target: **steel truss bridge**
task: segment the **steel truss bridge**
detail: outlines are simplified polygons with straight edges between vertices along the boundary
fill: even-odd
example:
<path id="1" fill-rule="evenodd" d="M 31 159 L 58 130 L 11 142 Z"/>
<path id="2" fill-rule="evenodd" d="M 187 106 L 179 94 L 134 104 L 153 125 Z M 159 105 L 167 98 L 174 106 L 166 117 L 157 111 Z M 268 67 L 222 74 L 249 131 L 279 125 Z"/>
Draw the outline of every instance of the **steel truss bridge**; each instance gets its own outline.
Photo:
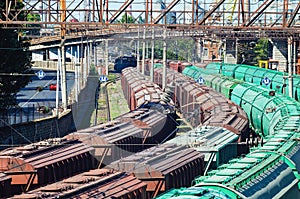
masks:
<path id="1" fill-rule="evenodd" d="M 295 40 L 299 40 L 300 26 L 300 2 L 295 0 L 200 0 L 109 0 L 5 0 L 5 10 L 1 10 L 2 20 L 0 20 L 0 24 L 2 28 L 12 28 L 21 30 L 28 29 L 39 29 L 41 34 L 33 36 L 32 44 L 45 42 L 65 38 L 73 38 L 85 36 L 91 37 L 108 36 L 112 34 L 135 32 L 142 27 L 148 29 L 155 25 L 156 29 L 167 27 L 174 35 L 181 36 L 190 35 L 196 37 L 204 36 L 221 38 L 258 38 L 265 37 L 278 39 L 291 37 Z M 37 14 L 39 19 L 28 21 L 20 21 L 19 15 Z M 13 8 L 18 2 L 22 2 L 24 6 L 22 10 L 17 10 Z M 39 38 L 39 35 L 48 36 Z"/>

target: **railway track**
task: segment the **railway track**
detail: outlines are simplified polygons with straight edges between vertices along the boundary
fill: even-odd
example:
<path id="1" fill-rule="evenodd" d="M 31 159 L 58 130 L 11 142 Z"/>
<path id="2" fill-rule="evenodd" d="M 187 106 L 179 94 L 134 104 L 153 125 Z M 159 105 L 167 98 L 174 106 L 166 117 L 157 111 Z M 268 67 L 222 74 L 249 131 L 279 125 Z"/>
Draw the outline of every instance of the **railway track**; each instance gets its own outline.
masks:
<path id="1" fill-rule="evenodd" d="M 106 121 L 111 121 L 111 114 L 110 99 L 108 89 L 109 91 L 108 87 L 111 83 L 115 83 L 116 81 L 120 80 L 120 75 L 117 75 L 115 78 L 111 79 L 104 83 L 103 87 L 99 81 L 99 84 L 96 91 L 95 102 L 95 115 L 93 124 L 96 125 L 99 123 L 108 122 Z"/>

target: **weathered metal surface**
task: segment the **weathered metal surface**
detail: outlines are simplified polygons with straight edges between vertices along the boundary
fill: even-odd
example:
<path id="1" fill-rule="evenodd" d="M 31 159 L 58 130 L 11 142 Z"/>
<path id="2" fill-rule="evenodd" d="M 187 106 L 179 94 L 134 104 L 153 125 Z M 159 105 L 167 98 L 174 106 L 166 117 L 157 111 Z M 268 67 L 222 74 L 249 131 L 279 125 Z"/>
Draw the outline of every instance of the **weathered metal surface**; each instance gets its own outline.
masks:
<path id="1" fill-rule="evenodd" d="M 185 118 L 190 122 L 193 127 L 196 127 L 201 124 L 202 125 L 218 126 L 223 127 L 239 135 L 243 141 L 249 136 L 249 124 L 246 113 L 238 106 L 231 101 L 227 99 L 221 94 L 210 88 L 200 84 L 193 80 L 173 70 L 168 70 L 167 77 L 167 83 L 170 85 L 174 84 L 174 93 L 173 97 L 179 109 L 182 113 Z M 161 85 L 162 75 L 162 69 L 155 69 L 155 75 L 160 78 L 156 78 L 155 83 Z"/>
<path id="2" fill-rule="evenodd" d="M 16 193 L 22 189 L 26 190 L 30 189 L 32 185 L 38 186 L 64 178 L 79 172 L 85 171 L 95 167 L 97 162 L 92 155 L 94 150 L 93 148 L 82 143 L 77 140 L 69 141 L 61 139 L 50 139 L 48 140 L 21 147 L 10 148 L 0 152 L 0 171 L 11 177 L 11 183 L 14 187 L 11 192 Z"/>
<path id="3" fill-rule="evenodd" d="M 175 136 L 176 122 L 169 116 L 158 110 L 143 108 L 141 108 L 122 115 L 109 123 L 109 125 L 102 124 L 75 132 L 66 136 L 67 139 L 78 139 L 84 143 L 95 148 L 95 156 L 101 163 L 106 165 L 123 157 L 125 157 L 162 142 Z"/>
<path id="4" fill-rule="evenodd" d="M 122 88 L 124 89 L 124 93 L 125 97 L 127 100 L 130 110 L 133 110 L 140 107 L 153 103 L 162 103 L 166 104 L 167 103 L 163 101 L 165 95 L 159 87 L 159 86 L 150 81 L 145 79 L 145 77 L 138 72 L 137 72 L 135 68 L 127 68 L 122 70 Z"/>
<path id="5" fill-rule="evenodd" d="M 100 162 L 102 159 L 102 163 L 108 164 L 110 162 L 118 159 L 122 157 L 125 157 L 135 152 L 142 150 L 142 146 L 143 134 L 144 133 L 143 129 L 137 127 L 129 122 L 119 122 L 111 126 L 106 128 L 102 128 L 102 125 L 98 126 L 100 127 L 98 130 L 97 126 L 92 127 L 82 130 L 73 133 L 66 136 L 67 139 L 78 139 L 84 143 L 95 148 L 95 156 Z"/>
<path id="6" fill-rule="evenodd" d="M 139 179 L 147 183 L 147 188 L 148 196 L 152 197 L 161 192 L 172 188 L 184 186 L 190 186 L 193 178 L 192 176 L 197 176 L 203 174 L 204 170 L 204 159 L 203 161 L 204 156 L 200 153 L 193 149 L 190 149 L 185 146 L 178 146 L 175 144 L 163 144 L 155 147 L 150 148 L 141 152 L 119 160 L 114 162 L 107 166 L 107 168 L 111 168 L 122 171 L 131 172 Z"/>
<path id="7" fill-rule="evenodd" d="M 153 109 L 149 108 L 151 109 L 137 109 L 121 116 L 115 119 L 118 120 L 124 121 L 129 121 L 131 122 L 136 126 L 145 130 L 148 138 L 145 140 L 145 144 L 155 144 L 160 143 L 175 136 L 176 125 L 177 125 L 172 115 L 165 114 L 162 110 L 157 110 Z"/>
<path id="8" fill-rule="evenodd" d="M 221 127 L 211 126 L 202 126 L 204 127 L 199 127 L 192 130 L 186 133 L 176 137 L 166 142 L 167 143 L 171 143 L 186 146 L 193 148 L 198 151 L 205 155 L 204 161 L 209 163 L 209 158 L 213 158 L 212 165 L 211 163 L 210 169 L 215 168 L 220 165 L 228 162 L 229 160 L 238 156 L 237 139 L 238 141 L 239 136 L 232 132 L 226 129 Z"/>
<path id="9" fill-rule="evenodd" d="M 146 184 L 142 182 L 134 177 L 128 174 L 121 172 L 117 172 L 112 170 L 102 169 L 96 169 L 66 179 L 31 191 L 24 194 L 12 197 L 13 199 L 20 198 L 83 198 L 135 198 L 146 199 Z"/>

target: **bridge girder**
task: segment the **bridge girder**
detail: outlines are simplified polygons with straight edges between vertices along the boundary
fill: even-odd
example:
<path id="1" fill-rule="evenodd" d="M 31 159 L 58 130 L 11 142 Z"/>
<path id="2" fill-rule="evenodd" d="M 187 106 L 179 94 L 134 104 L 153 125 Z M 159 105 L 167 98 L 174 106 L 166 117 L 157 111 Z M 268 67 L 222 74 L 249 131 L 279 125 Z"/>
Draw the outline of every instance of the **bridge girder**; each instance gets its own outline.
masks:
<path id="1" fill-rule="evenodd" d="M 252 37 L 256 36 L 258 32 L 262 32 L 266 35 L 275 35 L 276 31 L 284 35 L 291 35 L 298 34 L 300 29 L 300 2 L 285 0 L 270 0 L 258 1 L 256 7 L 247 3 L 243 0 L 237 2 L 230 0 L 219 0 L 215 3 L 211 3 L 194 0 L 187 1 L 181 0 L 166 0 L 163 6 L 162 1 L 146 0 L 126 0 L 125 2 L 121 0 L 48 0 L 6 0 L 5 10 L 2 10 L 2 20 L 0 20 L 0 24 L 3 28 L 26 29 L 52 29 L 52 35 L 63 36 L 72 36 L 72 34 L 81 35 L 95 35 L 100 32 L 104 33 L 109 32 L 119 33 L 136 30 L 138 26 L 151 27 L 149 26 L 166 27 L 176 30 L 188 29 L 191 31 L 201 31 L 205 33 L 234 35 L 233 33 L 246 31 L 250 28 L 253 32 Z M 130 13 L 133 18 L 145 18 L 144 23 L 123 24 L 118 20 L 125 12 Z M 41 21 L 19 21 L 17 15 L 35 13 L 41 16 Z M 176 24 L 169 24 L 167 20 L 160 24 L 162 18 L 170 18 L 171 14 L 175 18 Z M 24 9 L 21 11 L 14 9 L 14 5 L 21 1 L 24 5 Z M 232 23 L 227 21 L 229 15 L 231 15 Z"/>

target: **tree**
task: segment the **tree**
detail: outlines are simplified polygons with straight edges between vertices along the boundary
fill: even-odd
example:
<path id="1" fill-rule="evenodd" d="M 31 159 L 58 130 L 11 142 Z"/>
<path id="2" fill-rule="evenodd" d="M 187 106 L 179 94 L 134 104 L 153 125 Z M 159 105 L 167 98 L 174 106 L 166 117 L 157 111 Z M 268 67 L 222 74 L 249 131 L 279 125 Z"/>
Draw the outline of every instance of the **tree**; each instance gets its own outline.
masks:
<path id="1" fill-rule="evenodd" d="M 250 41 L 240 41 L 239 45 L 238 46 L 238 62 L 236 63 L 243 64 L 254 65 L 258 65 L 258 61 L 261 60 L 268 60 L 269 56 L 269 44 L 268 39 L 262 38 L 257 40 L 249 42 Z"/>
<path id="2" fill-rule="evenodd" d="M 269 58 L 269 43 L 268 39 L 264 38 L 260 38 L 254 48 L 254 51 L 256 55 L 255 60 L 258 63 L 259 60 L 268 60 Z"/>
<path id="3" fill-rule="evenodd" d="M 125 24 L 130 23 L 135 23 L 135 20 L 132 16 L 127 14 L 126 12 L 122 17 L 120 21 L 120 23 L 127 23 Z"/>
<path id="4" fill-rule="evenodd" d="M 30 32 L 29 35 L 40 35 L 40 31 L 41 27 L 39 24 L 29 24 L 28 27 L 32 28 L 28 31 Z M 41 21 L 41 17 L 40 14 L 36 13 L 28 13 L 27 16 L 27 21 L 36 22 L 37 22 Z"/>
<path id="5" fill-rule="evenodd" d="M 19 90 L 28 84 L 30 77 L 33 73 L 31 69 L 31 58 L 30 53 L 28 50 L 28 44 L 21 40 L 18 34 L 18 31 L 14 30 L 10 27 L 11 28 L 6 29 L 0 26 L 0 64 L 0 112 L 6 112 L 10 108 L 16 104 L 16 95 Z M 18 4 L 14 4 L 12 9 L 18 11 L 18 9 L 24 8 L 20 1 Z M 21 11 L 18 16 L 18 20 L 25 20 L 24 14 Z M 5 3 L 6 1 L 0 3 L 0 9 L 4 11 L 6 6 Z M 4 16 L 0 14 L 0 20 L 5 20 Z"/>

